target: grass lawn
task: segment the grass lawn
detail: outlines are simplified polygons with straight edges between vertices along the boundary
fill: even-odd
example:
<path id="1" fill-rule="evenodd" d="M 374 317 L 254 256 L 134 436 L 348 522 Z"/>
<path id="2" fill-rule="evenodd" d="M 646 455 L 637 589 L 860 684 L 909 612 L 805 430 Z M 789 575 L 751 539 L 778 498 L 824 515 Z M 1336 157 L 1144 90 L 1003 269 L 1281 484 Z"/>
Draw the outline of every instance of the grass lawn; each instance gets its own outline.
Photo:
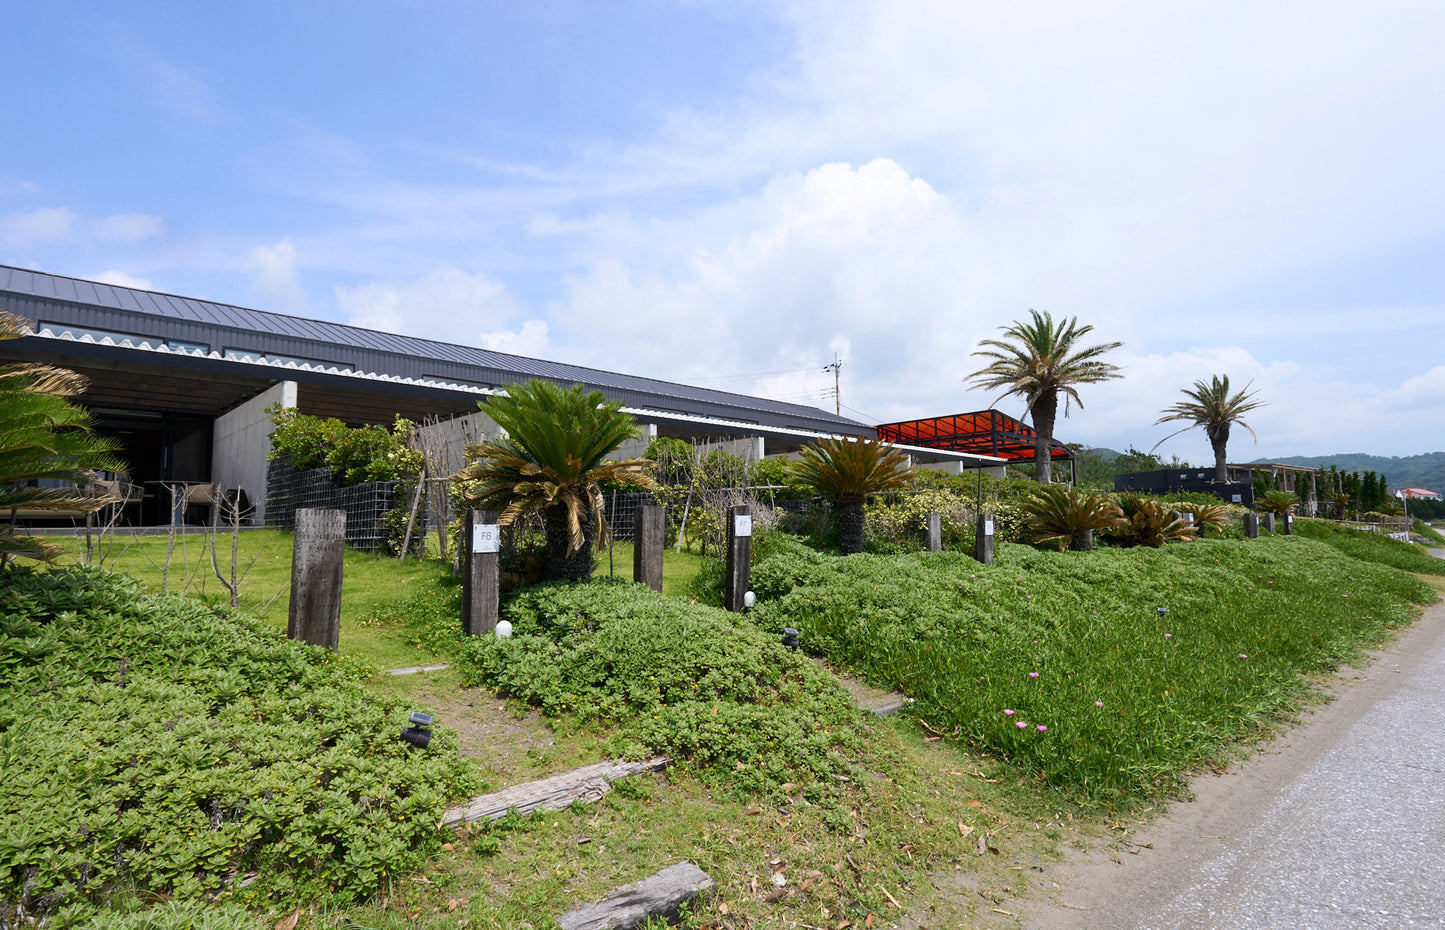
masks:
<path id="1" fill-rule="evenodd" d="M 378 624 L 374 618 L 379 609 L 407 601 L 415 592 L 432 591 L 451 578 L 450 566 L 433 559 L 399 559 L 348 550 L 344 558 L 339 651 L 377 669 L 442 663 L 448 659 L 423 638 L 407 635 L 405 617 Z M 230 604 L 230 594 L 215 572 L 210 534 L 192 526 L 173 540 L 161 535 L 113 535 L 92 548 L 92 564 L 135 577 L 153 591 L 185 594 L 216 605 Z M 281 530 L 258 529 L 240 533 L 237 563 L 240 609 L 283 631 L 287 627 L 294 536 Z M 679 554 L 668 548 L 664 557 L 664 593 L 681 596 L 701 565 L 701 558 L 686 550 Z M 596 576 L 632 579 L 633 551 L 630 543 L 618 542 L 612 553 L 598 552 Z M 59 565 L 84 562 L 84 537 L 53 538 L 68 545 Z M 220 536 L 217 562 L 228 580 L 230 573 L 230 536 Z M 433 538 L 430 551 L 439 551 Z"/>

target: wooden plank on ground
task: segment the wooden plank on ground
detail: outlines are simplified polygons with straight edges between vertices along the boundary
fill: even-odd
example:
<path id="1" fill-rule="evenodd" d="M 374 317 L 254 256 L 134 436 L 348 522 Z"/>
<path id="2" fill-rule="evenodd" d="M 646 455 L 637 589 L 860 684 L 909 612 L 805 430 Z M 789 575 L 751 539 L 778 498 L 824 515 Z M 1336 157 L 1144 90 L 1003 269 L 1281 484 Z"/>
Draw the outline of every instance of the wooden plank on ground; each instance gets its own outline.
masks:
<path id="1" fill-rule="evenodd" d="M 499 819 L 512 810 L 525 814 L 540 810 L 545 811 L 564 809 L 577 800 L 593 804 L 610 790 L 611 782 L 635 774 L 652 771 L 665 767 L 669 760 L 665 755 L 634 762 L 607 761 L 565 772 L 539 780 L 510 787 L 501 791 L 475 798 L 466 805 L 446 810 L 440 826 L 454 828 L 466 823 L 484 819 Z"/>
<path id="2" fill-rule="evenodd" d="M 651 917 L 669 918 L 676 915 L 683 905 L 713 890 L 715 883 L 708 874 L 690 862 L 681 862 L 665 868 L 640 882 L 616 889 L 597 903 L 573 909 L 555 918 L 561 930 L 632 930 Z"/>

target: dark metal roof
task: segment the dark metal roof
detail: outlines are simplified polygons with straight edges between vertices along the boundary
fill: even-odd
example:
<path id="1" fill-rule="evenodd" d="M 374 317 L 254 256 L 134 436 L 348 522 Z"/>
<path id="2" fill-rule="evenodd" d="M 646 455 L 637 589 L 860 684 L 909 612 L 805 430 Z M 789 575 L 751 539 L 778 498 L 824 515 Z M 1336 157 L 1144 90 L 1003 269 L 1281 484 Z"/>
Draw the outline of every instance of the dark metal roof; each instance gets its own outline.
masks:
<path id="1" fill-rule="evenodd" d="M 406 336 L 0 265 L 0 307 L 36 322 L 205 346 L 214 358 L 230 349 L 312 361 L 379 375 L 496 387 L 531 378 L 542 378 L 564 384 L 581 383 L 631 407 L 828 433 L 868 435 L 872 428 L 817 408 Z"/>

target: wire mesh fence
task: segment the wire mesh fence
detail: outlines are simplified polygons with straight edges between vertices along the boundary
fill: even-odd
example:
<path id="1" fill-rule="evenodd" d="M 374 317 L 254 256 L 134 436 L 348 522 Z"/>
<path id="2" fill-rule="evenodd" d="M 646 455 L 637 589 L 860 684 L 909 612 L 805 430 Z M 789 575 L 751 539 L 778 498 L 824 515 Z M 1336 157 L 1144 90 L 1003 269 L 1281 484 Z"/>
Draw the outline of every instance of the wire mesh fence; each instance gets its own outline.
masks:
<path id="1" fill-rule="evenodd" d="M 328 469 L 298 470 L 283 460 L 272 460 L 268 466 L 266 521 L 268 527 L 295 530 L 295 510 L 305 508 L 342 509 L 346 514 L 346 546 L 360 551 L 379 552 L 388 549 L 387 513 L 396 506 L 399 481 L 370 482 L 339 487 Z M 425 536 L 425 510 L 418 513 L 414 535 Z"/>

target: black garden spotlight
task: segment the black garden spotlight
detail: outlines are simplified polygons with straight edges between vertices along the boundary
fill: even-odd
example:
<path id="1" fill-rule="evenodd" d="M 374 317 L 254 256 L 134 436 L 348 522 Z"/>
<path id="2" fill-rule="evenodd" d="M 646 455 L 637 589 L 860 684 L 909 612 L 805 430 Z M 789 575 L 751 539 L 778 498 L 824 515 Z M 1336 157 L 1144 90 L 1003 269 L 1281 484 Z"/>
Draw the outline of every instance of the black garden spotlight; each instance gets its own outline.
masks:
<path id="1" fill-rule="evenodd" d="M 402 739 L 410 744 L 424 749 L 429 743 L 432 737 L 432 733 L 428 728 L 433 724 L 434 716 L 420 712 L 412 711 L 409 717 L 409 721 L 412 725 L 403 729 L 400 735 Z"/>

